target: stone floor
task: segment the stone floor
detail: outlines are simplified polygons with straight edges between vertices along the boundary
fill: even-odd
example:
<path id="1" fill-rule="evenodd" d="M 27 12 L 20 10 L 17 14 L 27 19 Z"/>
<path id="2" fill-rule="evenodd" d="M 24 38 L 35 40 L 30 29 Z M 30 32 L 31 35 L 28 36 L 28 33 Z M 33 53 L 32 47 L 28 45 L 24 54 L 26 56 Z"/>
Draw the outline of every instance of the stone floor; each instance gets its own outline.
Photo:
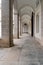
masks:
<path id="1" fill-rule="evenodd" d="M 14 40 L 15 46 L 10 48 L 0 48 L 0 65 L 43 65 L 43 47 L 41 47 L 41 45 L 33 38 L 26 34 L 21 37 L 20 38 L 20 39 L 15 40 L 17 39 Z"/>

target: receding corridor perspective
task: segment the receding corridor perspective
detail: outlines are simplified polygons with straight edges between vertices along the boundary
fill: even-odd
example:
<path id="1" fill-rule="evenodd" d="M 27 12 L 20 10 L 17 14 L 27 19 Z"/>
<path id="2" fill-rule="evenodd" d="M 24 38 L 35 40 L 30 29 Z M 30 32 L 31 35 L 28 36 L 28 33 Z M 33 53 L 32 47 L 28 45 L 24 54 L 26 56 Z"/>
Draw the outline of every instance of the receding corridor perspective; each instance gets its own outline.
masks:
<path id="1" fill-rule="evenodd" d="M 0 0 L 0 65 L 43 65 L 43 0 Z"/>

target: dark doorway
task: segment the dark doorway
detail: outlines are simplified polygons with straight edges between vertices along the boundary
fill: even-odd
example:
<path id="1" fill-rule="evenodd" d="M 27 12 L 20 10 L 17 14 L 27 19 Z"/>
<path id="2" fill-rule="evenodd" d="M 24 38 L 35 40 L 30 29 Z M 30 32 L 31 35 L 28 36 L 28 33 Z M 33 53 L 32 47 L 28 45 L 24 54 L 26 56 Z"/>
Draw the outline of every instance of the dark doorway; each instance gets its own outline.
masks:
<path id="1" fill-rule="evenodd" d="M 32 11 L 31 23 L 31 35 L 33 38 L 34 32 L 33 27 L 34 29 L 33 25 L 34 27 L 33 23 L 34 25 L 34 13 Z"/>

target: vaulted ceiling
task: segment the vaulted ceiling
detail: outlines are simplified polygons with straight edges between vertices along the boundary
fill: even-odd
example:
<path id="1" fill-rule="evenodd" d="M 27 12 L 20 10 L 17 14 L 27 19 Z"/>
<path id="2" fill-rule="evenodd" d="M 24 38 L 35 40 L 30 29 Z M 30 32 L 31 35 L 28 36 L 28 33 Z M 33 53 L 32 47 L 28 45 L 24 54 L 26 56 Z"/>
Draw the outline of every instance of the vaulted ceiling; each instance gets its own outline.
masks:
<path id="1" fill-rule="evenodd" d="M 36 4 L 41 0 L 17 0 L 18 10 L 27 5 L 33 8 L 34 10 L 36 8 Z"/>
<path id="2" fill-rule="evenodd" d="M 36 0 L 17 0 L 18 5 L 18 9 L 22 8 L 23 6 L 28 5 L 34 9 L 35 9 L 35 6 Z"/>
<path id="3" fill-rule="evenodd" d="M 13 0 L 16 1 L 15 3 L 17 10 L 19 13 L 21 17 L 23 22 L 30 21 L 29 16 L 31 18 L 32 11 L 33 12 L 35 12 L 36 6 L 36 4 L 37 6 L 40 0 Z M 16 4 L 17 4 L 17 5 L 16 6 Z M 28 16 L 28 17 L 27 18 L 27 16 Z"/>

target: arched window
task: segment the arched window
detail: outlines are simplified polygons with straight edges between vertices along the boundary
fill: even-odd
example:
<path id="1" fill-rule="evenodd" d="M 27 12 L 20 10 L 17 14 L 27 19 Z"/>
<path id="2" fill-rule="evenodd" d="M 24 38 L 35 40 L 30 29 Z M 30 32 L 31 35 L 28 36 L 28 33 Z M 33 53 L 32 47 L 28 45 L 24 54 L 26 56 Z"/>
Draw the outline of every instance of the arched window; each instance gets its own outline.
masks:
<path id="1" fill-rule="evenodd" d="M 1 3 L 2 5 L 1 1 L 3 0 L 0 0 L 0 39 L 2 36 L 2 31 L 1 31 L 2 29 L 1 25 L 2 27 L 1 22 L 2 24 L 1 19 Z"/>

